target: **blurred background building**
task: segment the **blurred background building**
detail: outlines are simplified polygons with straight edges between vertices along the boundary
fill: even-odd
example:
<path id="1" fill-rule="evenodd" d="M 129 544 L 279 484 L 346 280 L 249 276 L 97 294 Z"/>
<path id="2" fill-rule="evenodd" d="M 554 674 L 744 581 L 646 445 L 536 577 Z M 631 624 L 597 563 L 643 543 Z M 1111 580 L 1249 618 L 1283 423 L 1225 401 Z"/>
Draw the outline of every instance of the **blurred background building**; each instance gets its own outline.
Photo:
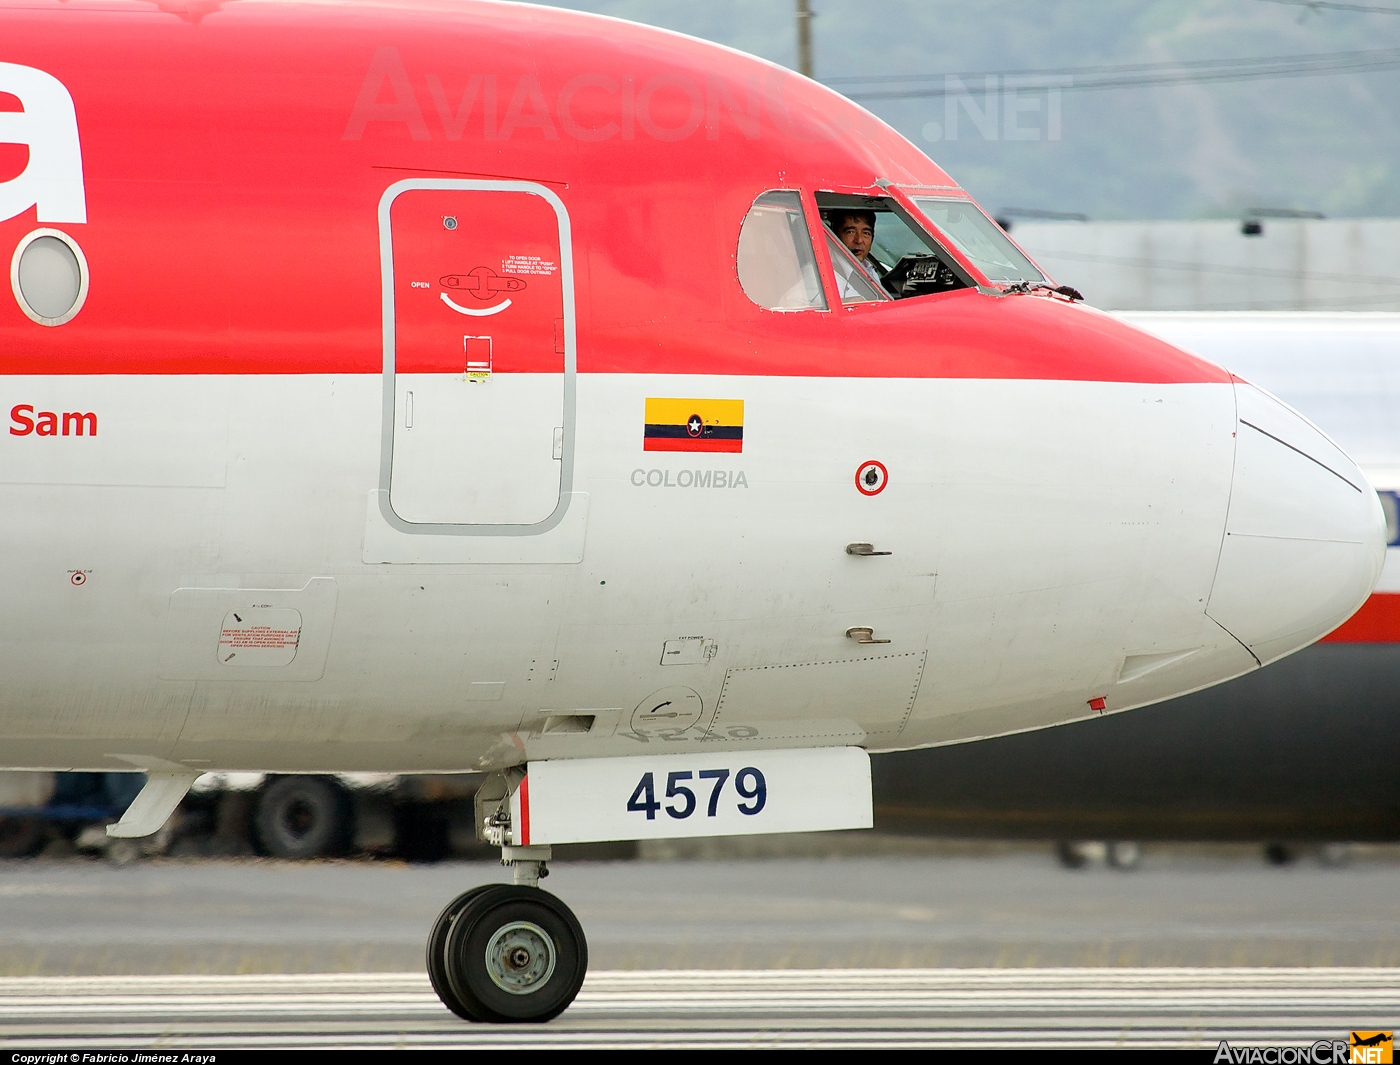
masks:
<path id="1" fill-rule="evenodd" d="M 1400 218 L 1315 219 L 1276 217 L 1279 212 L 1257 211 L 1239 220 L 1185 221 L 1068 221 L 1021 220 L 1015 212 L 1003 212 L 999 219 L 1023 248 L 1058 280 L 1078 288 L 1092 305 L 1107 310 L 1197 311 L 1400 311 Z"/>

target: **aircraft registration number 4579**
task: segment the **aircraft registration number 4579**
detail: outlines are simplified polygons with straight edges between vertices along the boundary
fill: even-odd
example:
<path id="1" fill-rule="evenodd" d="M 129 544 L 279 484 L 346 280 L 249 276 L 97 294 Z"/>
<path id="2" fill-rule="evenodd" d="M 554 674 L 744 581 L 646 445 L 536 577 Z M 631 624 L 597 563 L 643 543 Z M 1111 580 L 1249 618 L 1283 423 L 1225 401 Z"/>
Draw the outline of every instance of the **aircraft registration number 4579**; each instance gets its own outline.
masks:
<path id="1" fill-rule="evenodd" d="M 512 843 L 522 845 L 871 828 L 872 814 L 869 755 L 861 748 L 844 747 L 789 750 L 709 753 L 532 762 L 512 799 Z"/>

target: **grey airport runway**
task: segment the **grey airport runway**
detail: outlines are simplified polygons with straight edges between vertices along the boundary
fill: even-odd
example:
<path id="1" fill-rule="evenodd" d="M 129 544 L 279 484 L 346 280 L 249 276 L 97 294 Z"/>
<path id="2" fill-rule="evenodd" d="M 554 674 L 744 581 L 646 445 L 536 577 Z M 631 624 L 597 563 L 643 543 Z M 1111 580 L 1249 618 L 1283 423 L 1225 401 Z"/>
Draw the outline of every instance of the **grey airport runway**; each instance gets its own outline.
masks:
<path id="1" fill-rule="evenodd" d="M 1362 849 L 1342 868 L 1306 860 L 1275 868 L 1247 848 L 1148 848 L 1138 869 L 1062 869 L 1045 846 L 891 846 L 826 857 L 688 857 L 654 850 L 640 860 L 557 862 L 545 886 L 573 906 L 590 938 L 591 974 L 574 1006 L 550 1025 L 501 1028 L 466 1025 L 437 1004 L 422 972 L 422 945 L 437 910 L 461 889 L 507 876 L 489 863 L 314 862 L 169 859 L 116 867 L 94 860 L 0 862 L 0 1047 L 53 1049 L 162 1047 L 749 1046 L 1199 1046 L 1344 1038 L 1350 1029 L 1391 1029 L 1400 1011 L 1400 861 L 1391 849 Z"/>

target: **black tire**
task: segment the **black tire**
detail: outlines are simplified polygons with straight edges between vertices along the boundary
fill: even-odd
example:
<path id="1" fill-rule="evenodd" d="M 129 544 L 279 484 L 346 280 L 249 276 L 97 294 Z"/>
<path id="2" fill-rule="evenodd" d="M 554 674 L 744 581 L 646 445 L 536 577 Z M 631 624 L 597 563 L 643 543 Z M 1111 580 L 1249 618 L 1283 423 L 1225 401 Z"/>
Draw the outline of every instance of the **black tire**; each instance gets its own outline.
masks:
<path id="1" fill-rule="evenodd" d="M 1056 842 L 1055 849 L 1056 858 L 1062 867 L 1068 869 L 1082 869 L 1087 863 L 1087 857 L 1074 841 L 1062 840 Z"/>
<path id="2" fill-rule="evenodd" d="M 0 816 L 0 858 L 20 858 L 30 856 L 39 850 L 45 838 L 44 826 L 38 819 L 24 816 Z"/>
<path id="3" fill-rule="evenodd" d="M 457 996 L 452 988 L 446 965 L 446 953 L 448 938 L 453 923 L 462 910 L 473 898 L 494 886 L 489 884 L 475 887 L 453 899 L 438 916 L 429 934 L 426 950 L 426 966 L 432 987 L 445 1006 L 462 1019 L 470 1021 L 480 1021 Z"/>
<path id="4" fill-rule="evenodd" d="M 583 931 L 574 915 L 559 899 L 541 889 L 510 885 L 493 885 L 470 899 L 453 922 L 446 941 L 445 963 L 452 990 L 471 1015 L 492 1023 L 548 1022 L 570 1006 L 582 985 L 587 967 L 587 946 Z"/>
<path id="5" fill-rule="evenodd" d="M 278 858 L 303 859 L 334 855 L 342 852 L 350 835 L 348 810 L 342 790 L 332 781 L 314 776 L 286 776 L 275 780 L 258 797 L 254 817 L 254 831 L 260 852 Z"/>
<path id="6" fill-rule="evenodd" d="M 442 861 L 450 856 L 449 824 L 441 809 L 440 804 L 423 802 L 404 802 L 396 805 L 393 812 L 395 849 L 396 855 L 406 861 L 417 863 L 433 863 Z"/>

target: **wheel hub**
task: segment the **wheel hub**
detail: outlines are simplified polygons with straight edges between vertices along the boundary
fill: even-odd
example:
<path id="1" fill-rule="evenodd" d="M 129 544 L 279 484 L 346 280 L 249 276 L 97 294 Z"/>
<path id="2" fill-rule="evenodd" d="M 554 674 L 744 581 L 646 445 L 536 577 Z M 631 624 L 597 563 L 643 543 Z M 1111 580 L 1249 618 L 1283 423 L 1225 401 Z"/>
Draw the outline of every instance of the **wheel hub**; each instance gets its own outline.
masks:
<path id="1" fill-rule="evenodd" d="M 315 812 L 309 803 L 302 798 L 298 798 L 290 804 L 284 816 L 284 824 L 289 834 L 299 840 L 307 835 L 313 826 L 315 819 Z"/>
<path id="2" fill-rule="evenodd" d="M 550 936 L 540 927 L 530 922 L 516 921 L 502 926 L 491 938 L 485 951 L 486 970 L 493 983 L 503 991 L 516 995 L 526 995 L 534 992 L 547 983 L 554 971 L 556 960 L 555 946 Z"/>

